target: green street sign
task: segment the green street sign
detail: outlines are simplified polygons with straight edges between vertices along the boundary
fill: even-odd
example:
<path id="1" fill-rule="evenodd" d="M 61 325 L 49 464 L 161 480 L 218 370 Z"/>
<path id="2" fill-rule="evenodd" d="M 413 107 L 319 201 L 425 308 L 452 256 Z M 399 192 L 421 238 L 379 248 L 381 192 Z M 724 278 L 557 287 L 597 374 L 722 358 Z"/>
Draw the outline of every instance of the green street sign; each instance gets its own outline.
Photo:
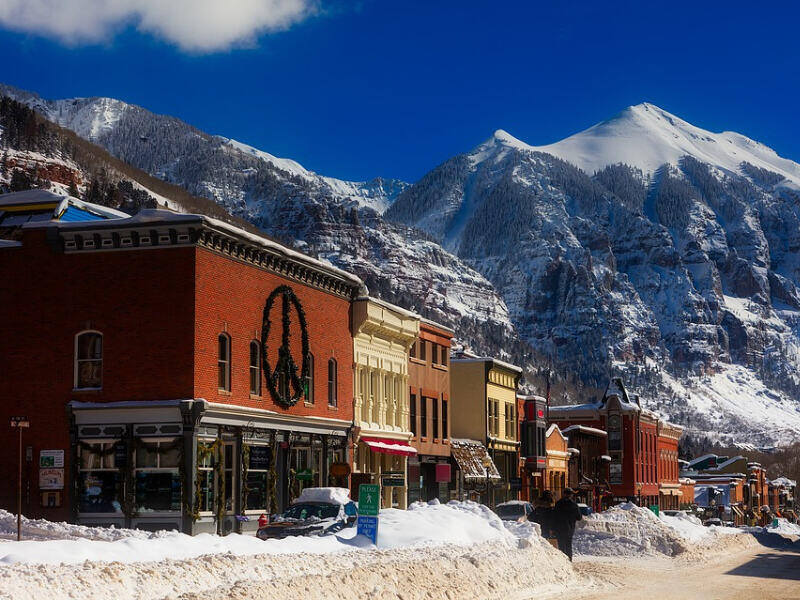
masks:
<path id="1" fill-rule="evenodd" d="M 362 484 L 359 486 L 358 507 L 359 515 L 376 516 L 379 514 L 380 500 L 380 486 L 376 484 Z"/>

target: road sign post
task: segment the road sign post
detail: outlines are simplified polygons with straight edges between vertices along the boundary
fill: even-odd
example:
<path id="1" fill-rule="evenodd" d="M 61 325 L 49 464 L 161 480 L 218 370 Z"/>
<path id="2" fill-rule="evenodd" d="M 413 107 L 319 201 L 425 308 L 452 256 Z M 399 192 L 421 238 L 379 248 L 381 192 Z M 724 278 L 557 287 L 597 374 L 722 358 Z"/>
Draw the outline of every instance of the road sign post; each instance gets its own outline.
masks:
<path id="1" fill-rule="evenodd" d="M 360 484 L 359 491 L 357 529 L 357 534 L 366 536 L 371 540 L 373 544 L 377 544 L 377 535 L 379 518 L 380 498 L 380 485 L 374 484 Z"/>
<path id="2" fill-rule="evenodd" d="M 19 435 L 19 458 L 18 475 L 17 530 L 17 541 L 21 541 L 21 519 L 22 497 L 22 475 L 23 455 L 22 432 L 23 428 L 29 428 L 30 422 L 26 416 L 12 416 L 10 422 L 10 427 L 18 429 Z"/>

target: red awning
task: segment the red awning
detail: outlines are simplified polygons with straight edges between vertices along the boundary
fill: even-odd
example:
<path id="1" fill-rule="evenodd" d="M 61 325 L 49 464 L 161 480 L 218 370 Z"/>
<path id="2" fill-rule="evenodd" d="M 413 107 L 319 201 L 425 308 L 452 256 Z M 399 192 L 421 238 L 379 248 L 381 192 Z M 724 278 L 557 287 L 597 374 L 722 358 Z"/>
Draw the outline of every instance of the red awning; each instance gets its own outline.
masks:
<path id="1" fill-rule="evenodd" d="M 417 450 L 407 442 L 402 440 L 397 440 L 382 438 L 365 438 L 360 439 L 375 452 L 383 453 L 406 456 L 412 456 L 417 454 Z"/>

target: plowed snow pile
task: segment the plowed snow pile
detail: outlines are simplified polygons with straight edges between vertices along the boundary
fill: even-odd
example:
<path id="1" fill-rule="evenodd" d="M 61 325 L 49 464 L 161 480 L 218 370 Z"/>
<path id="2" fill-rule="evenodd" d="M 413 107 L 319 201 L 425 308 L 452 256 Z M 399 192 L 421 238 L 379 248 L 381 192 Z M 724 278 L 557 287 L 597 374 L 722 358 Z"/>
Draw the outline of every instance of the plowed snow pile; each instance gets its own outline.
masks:
<path id="1" fill-rule="evenodd" d="M 578 523 L 574 540 L 575 552 L 582 555 L 597 556 L 626 556 L 657 555 L 674 556 L 690 552 L 694 555 L 706 555 L 757 544 L 755 538 L 736 528 L 722 527 L 706 527 L 695 517 L 682 512 L 673 517 L 663 515 L 658 517 L 649 509 L 626 503 L 615 506 L 604 512 L 591 515 Z"/>
<path id="2" fill-rule="evenodd" d="M 194 536 L 162 532 L 154 534 L 125 530 L 113 530 L 114 541 L 87 527 L 36 522 L 36 527 L 52 535 L 47 541 L 0 542 L 0 598 L 48 600 L 67 597 L 100 599 L 205 598 L 337 599 L 368 598 L 475 598 L 506 596 L 520 589 L 536 589 L 538 593 L 560 592 L 579 583 L 568 560 L 541 538 L 535 525 L 520 526 L 508 531 L 496 515 L 480 504 L 451 502 L 447 505 L 414 504 L 408 511 L 382 510 L 377 548 L 350 529 L 339 535 L 316 538 L 290 538 L 266 542 L 247 536 Z M 68 539 L 52 540 L 55 531 L 62 531 Z M 27 522 L 27 531 L 34 532 L 34 522 Z"/>

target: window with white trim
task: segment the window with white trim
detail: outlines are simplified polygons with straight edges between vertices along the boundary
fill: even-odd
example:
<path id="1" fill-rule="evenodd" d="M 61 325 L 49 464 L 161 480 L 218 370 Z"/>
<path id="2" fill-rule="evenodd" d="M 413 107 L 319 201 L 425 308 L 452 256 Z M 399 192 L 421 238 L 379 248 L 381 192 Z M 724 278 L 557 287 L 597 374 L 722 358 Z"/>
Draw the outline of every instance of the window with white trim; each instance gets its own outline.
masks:
<path id="1" fill-rule="evenodd" d="M 78 475 L 79 495 L 79 505 L 78 509 L 80 513 L 122 513 L 123 487 L 123 477 L 115 458 L 118 440 L 102 441 L 93 441 L 87 442 L 81 441 L 79 447 L 79 471 Z"/>
<path id="2" fill-rule="evenodd" d="M 86 331 L 76 334 L 75 342 L 74 389 L 102 389 L 103 343 L 103 334 L 97 331 Z"/>
<path id="3" fill-rule="evenodd" d="M 305 382 L 305 388 L 304 390 L 306 402 L 310 404 L 313 404 L 315 400 L 314 395 L 314 358 L 313 354 L 309 352 L 307 355 L 308 371 Z"/>
<path id="4" fill-rule="evenodd" d="M 230 336 L 224 332 L 218 335 L 218 389 L 224 391 L 230 391 L 231 387 L 231 343 Z"/>
<path id="5" fill-rule="evenodd" d="M 333 407 L 338 406 L 338 394 L 337 390 L 338 382 L 338 374 L 337 363 L 335 359 L 331 358 L 328 362 L 328 404 Z"/>
<path id="6" fill-rule="evenodd" d="M 260 349 L 260 344 L 257 340 L 253 340 L 250 344 L 249 368 L 250 384 L 250 395 L 261 396 L 261 372 Z"/>

